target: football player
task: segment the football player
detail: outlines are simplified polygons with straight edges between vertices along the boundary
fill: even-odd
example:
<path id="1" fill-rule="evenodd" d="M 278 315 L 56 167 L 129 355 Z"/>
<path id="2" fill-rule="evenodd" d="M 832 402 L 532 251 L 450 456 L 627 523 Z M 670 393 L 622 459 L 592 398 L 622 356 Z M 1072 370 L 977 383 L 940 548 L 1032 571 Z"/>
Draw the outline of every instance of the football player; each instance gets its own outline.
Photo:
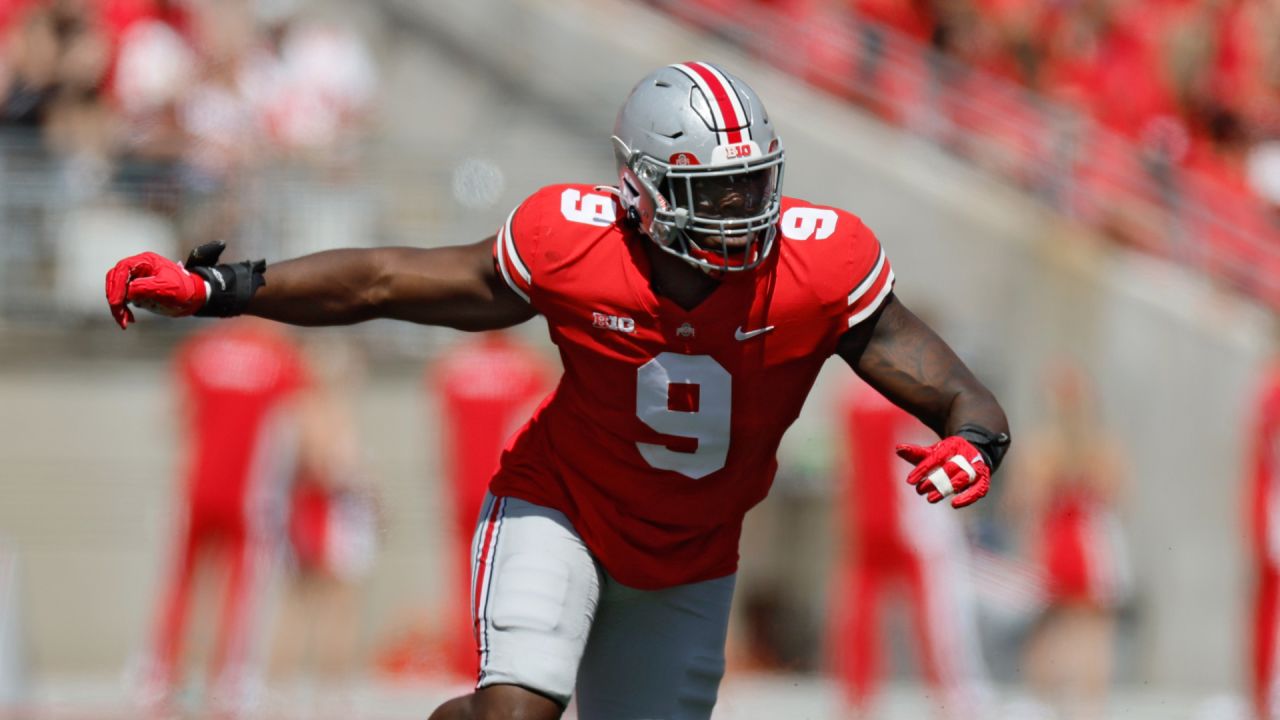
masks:
<path id="1" fill-rule="evenodd" d="M 261 628 L 281 546 L 277 538 L 284 521 L 284 501 L 298 461 L 299 398 L 312 383 L 311 373 L 295 341 L 279 326 L 249 317 L 192 334 L 179 348 L 174 358 L 175 382 L 181 401 L 181 433 L 187 450 L 180 492 L 181 504 L 171 568 L 161 582 L 154 639 L 142 688 L 145 703 L 170 704 L 181 686 L 183 647 L 191 607 L 203 607 L 192 595 L 201 588 L 196 577 L 213 567 L 225 579 L 209 673 L 214 689 L 212 700 L 229 711 L 251 700 L 261 676 Z"/>
<path id="2" fill-rule="evenodd" d="M 574 693 L 582 719 L 710 718 L 724 667 L 724 647 L 743 516 L 767 494 L 776 470 L 775 451 L 827 358 L 836 353 L 877 390 L 915 415 L 943 439 L 931 446 L 902 446 L 898 452 L 916 466 L 906 478 L 928 501 L 964 506 L 982 498 L 1008 444 L 1007 421 L 998 403 L 945 344 L 894 296 L 891 265 L 874 234 L 849 212 L 782 196 L 783 146 L 757 94 L 745 82 L 707 62 L 687 62 L 660 68 L 638 83 L 620 109 L 612 140 L 619 171 L 618 186 L 554 185 L 537 190 L 509 214 L 495 235 L 474 244 L 429 249 L 387 248 L 323 252 L 279 263 L 216 264 L 216 253 L 199 251 L 185 267 L 149 252 L 120 261 L 107 275 L 107 301 L 122 328 L 132 320 L 129 302 L 173 315 L 256 315 L 298 325 L 335 325 L 385 317 L 470 330 L 501 329 L 543 314 L 566 369 L 557 387 L 505 449 L 474 535 L 472 609 L 480 670 L 475 692 L 443 704 L 431 718 L 558 718 Z"/>
<path id="3" fill-rule="evenodd" d="M 886 659 L 879 634 L 885 605 L 907 609 L 913 627 L 915 660 L 925 684 L 938 702 L 937 717 L 952 720 L 989 717 L 992 694 L 979 642 L 968 544 L 959 516 L 945 508 L 921 503 L 899 478 L 901 463 L 893 451 L 898 442 L 923 440 L 929 432 L 917 420 L 862 383 L 852 383 L 839 402 L 839 427 L 845 438 L 846 453 L 839 507 L 845 533 L 830 600 L 830 659 L 852 718 L 873 717 Z"/>

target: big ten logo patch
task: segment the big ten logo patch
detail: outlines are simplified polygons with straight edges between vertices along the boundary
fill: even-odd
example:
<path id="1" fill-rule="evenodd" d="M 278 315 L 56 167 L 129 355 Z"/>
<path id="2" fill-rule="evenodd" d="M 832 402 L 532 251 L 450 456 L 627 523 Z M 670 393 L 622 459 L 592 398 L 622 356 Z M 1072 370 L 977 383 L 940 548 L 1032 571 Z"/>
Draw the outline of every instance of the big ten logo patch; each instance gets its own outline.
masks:
<path id="1" fill-rule="evenodd" d="M 593 326 L 597 328 L 606 329 L 618 332 L 629 333 L 634 333 L 635 327 L 635 323 L 634 319 L 627 317 L 623 317 L 597 312 L 592 313 Z"/>

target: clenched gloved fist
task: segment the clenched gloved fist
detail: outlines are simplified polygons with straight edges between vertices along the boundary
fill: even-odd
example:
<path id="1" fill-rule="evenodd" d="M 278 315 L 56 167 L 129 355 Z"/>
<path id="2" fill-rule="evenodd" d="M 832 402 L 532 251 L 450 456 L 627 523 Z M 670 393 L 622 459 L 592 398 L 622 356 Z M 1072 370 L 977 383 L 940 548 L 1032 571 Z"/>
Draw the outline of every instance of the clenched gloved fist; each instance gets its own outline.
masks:
<path id="1" fill-rule="evenodd" d="M 906 479 L 931 503 L 936 503 L 949 495 L 956 494 L 951 504 L 956 508 L 964 507 L 975 502 L 987 494 L 990 486 L 991 469 L 980 451 L 964 437 L 950 436 L 928 447 L 905 444 L 896 446 L 898 456 L 916 465 Z"/>
<path id="2" fill-rule="evenodd" d="M 121 328 L 125 329 L 135 319 L 128 303 L 163 315 L 172 316 L 193 315 L 204 306 L 208 295 L 205 280 L 187 270 L 183 265 L 152 252 L 145 252 L 120 260 L 106 275 L 106 296 L 112 315 Z"/>
<path id="3" fill-rule="evenodd" d="M 135 255 L 118 262 L 108 273 L 106 279 L 106 295 L 112 314 L 123 329 L 134 319 L 128 303 L 168 316 L 199 315 L 203 316 L 230 317 L 245 312 L 255 292 L 265 284 L 265 260 L 247 261 L 231 264 L 216 264 L 225 246 L 222 242 L 210 242 L 195 248 L 184 262 L 180 264 L 151 252 Z"/>

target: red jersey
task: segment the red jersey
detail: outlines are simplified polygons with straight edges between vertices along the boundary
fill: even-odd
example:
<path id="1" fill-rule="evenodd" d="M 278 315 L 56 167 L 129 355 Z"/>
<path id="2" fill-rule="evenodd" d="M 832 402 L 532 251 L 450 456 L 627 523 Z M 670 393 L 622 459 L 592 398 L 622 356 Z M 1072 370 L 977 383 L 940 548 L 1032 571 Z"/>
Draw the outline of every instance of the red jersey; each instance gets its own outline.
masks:
<path id="1" fill-rule="evenodd" d="M 278 437 L 272 437 L 274 413 L 306 383 L 302 357 L 287 337 L 264 321 L 240 320 L 218 325 L 193 336 L 179 350 L 175 361 L 179 384 L 185 392 L 188 422 L 187 429 L 191 450 L 187 475 L 192 512 L 209 519 L 220 518 L 232 523 L 243 522 L 252 491 L 258 476 L 275 470 L 282 473 L 292 468 L 280 465 Z"/>
<path id="2" fill-rule="evenodd" d="M 1058 481 L 1065 489 L 1056 493 L 1039 522 L 1041 538 L 1040 557 L 1048 598 L 1051 603 L 1087 602 L 1106 607 L 1114 606 L 1128 594 L 1129 565 L 1117 518 L 1105 500 L 1089 487 L 1085 477 Z"/>
<path id="3" fill-rule="evenodd" d="M 754 271 L 724 274 L 720 285 L 694 309 L 688 311 L 652 290 L 645 237 L 617 223 L 618 210 L 612 195 L 584 184 L 543 187 L 512 212 L 495 243 L 495 263 L 509 286 L 545 317 L 566 369 L 557 388 L 507 447 L 490 489 L 497 495 L 512 496 L 562 511 L 606 570 L 626 586 L 651 589 L 715 578 L 735 572 L 742 516 L 766 495 L 776 471 L 775 452 L 783 434 L 797 416 L 819 370 L 845 331 L 873 314 L 891 291 L 894 275 L 876 238 L 853 214 L 784 197 L 774 252 Z"/>

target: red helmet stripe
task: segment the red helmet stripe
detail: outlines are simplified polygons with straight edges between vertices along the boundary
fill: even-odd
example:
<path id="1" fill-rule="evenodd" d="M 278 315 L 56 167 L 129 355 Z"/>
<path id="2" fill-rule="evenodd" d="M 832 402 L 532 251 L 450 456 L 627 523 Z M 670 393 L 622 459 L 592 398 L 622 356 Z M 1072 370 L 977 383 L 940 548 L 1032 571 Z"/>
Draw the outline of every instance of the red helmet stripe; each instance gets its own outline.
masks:
<path id="1" fill-rule="evenodd" d="M 712 66 L 699 62 L 688 62 L 677 66 L 691 76 L 704 94 L 709 94 L 708 99 L 720 128 L 727 130 L 722 133 L 726 142 L 730 144 L 740 143 L 744 141 L 742 129 L 746 124 L 746 117 L 736 93 L 725 77 Z"/>

